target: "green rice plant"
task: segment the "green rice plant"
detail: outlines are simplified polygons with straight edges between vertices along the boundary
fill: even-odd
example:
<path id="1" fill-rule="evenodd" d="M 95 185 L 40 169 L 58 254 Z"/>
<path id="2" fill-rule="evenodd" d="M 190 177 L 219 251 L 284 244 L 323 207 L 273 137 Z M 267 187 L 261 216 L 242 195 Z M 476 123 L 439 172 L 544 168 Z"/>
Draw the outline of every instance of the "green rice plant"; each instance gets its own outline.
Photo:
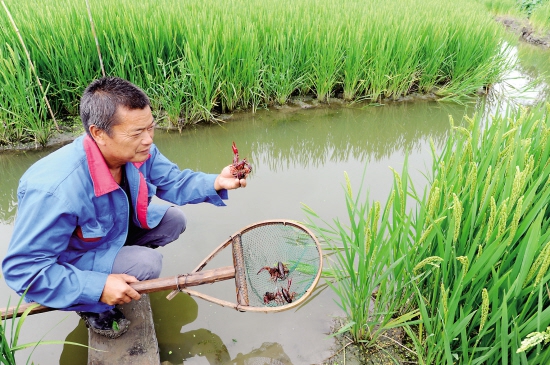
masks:
<path id="1" fill-rule="evenodd" d="M 517 0 L 480 0 L 480 4 L 481 3 L 492 13 L 498 15 L 513 15 L 518 17 L 522 15 L 520 10 L 519 5 Z"/>
<path id="2" fill-rule="evenodd" d="M 484 127 L 480 116 L 467 120 L 467 126 L 456 126 L 443 152 L 434 158 L 428 199 L 417 197 L 419 208 L 414 219 L 424 223 L 422 229 L 416 232 L 414 238 L 415 245 L 407 261 L 412 267 L 429 257 L 438 257 L 437 265 L 415 270 L 416 304 L 421 313 L 422 326 L 406 327 L 422 364 L 460 363 L 477 364 L 500 364 L 515 363 L 544 364 L 550 362 L 550 350 L 539 346 L 525 352 L 518 352 L 521 340 L 531 332 L 544 331 L 550 323 L 550 298 L 542 290 L 550 278 L 548 270 L 550 263 L 548 205 L 550 197 L 550 164 L 546 163 L 550 150 L 550 146 L 547 140 L 550 120 L 547 106 L 531 110 L 511 111 L 502 116 L 496 116 Z M 480 171 L 489 171 L 486 176 Z"/>
<path id="3" fill-rule="evenodd" d="M 407 311 L 411 285 L 403 274 L 406 253 L 399 240 L 406 238 L 411 223 L 400 212 L 404 211 L 406 183 L 395 185 L 383 211 L 381 206 L 377 201 L 372 204 L 362 201 L 361 192 L 354 196 L 346 173 L 345 196 L 349 222 L 342 222 L 336 218 L 332 224 L 322 220 L 311 208 L 304 205 L 304 209 L 311 227 L 322 239 L 331 253 L 329 257 L 330 267 L 333 276 L 327 283 L 337 296 L 337 303 L 346 314 L 347 322 L 337 333 L 349 332 L 354 341 L 370 346 L 375 346 L 386 330 L 409 323 L 419 314 L 416 310 Z M 387 239 L 389 233 L 391 238 Z"/>
<path id="4" fill-rule="evenodd" d="M 314 0 L 275 0 L 270 2 L 234 0 L 227 1 L 175 2 L 168 0 L 133 2 L 129 0 L 96 0 L 87 7 L 85 1 L 47 0 L 38 5 L 30 0 L 4 0 L 11 12 L 20 32 L 14 31 L 7 17 L 0 17 L 0 53 L 5 59 L 10 49 L 19 54 L 25 54 L 21 44 L 25 44 L 40 81 L 47 89 L 53 115 L 64 117 L 77 115 L 80 96 L 87 84 L 104 73 L 128 79 L 149 92 L 156 106 L 183 107 L 179 114 L 172 110 L 163 112 L 183 121 L 180 126 L 201 121 L 218 122 L 215 115 L 274 103 L 285 104 L 292 95 L 312 94 L 322 102 L 340 94 L 347 100 L 398 98 L 413 92 L 434 92 L 446 98 L 471 94 L 479 88 L 495 82 L 506 69 L 501 29 L 481 4 L 474 0 L 458 3 L 429 0 L 409 0 L 383 3 L 348 0 L 321 6 Z M 18 114 L 17 107 L 28 90 L 16 82 L 17 93 L 2 95 L 5 110 Z M 28 60 L 16 67 L 31 67 Z M 44 96 L 33 92 L 30 97 L 40 99 Z M 175 90 L 176 85 L 183 88 L 180 93 Z M 30 103 L 41 106 L 42 100 Z"/>
<path id="5" fill-rule="evenodd" d="M 32 61 L 28 50 L 26 46 L 18 28 L 8 8 L 3 0 L 1 2 L 13 28 L 17 34 L 21 45 L 26 55 L 27 61 L 30 68 L 35 77 L 37 84 L 40 89 L 42 96 L 47 107 L 53 122 L 57 130 L 59 131 L 59 127 L 56 120 L 55 116 L 52 110 L 48 100 L 46 91 L 43 87 L 35 67 Z M 43 133 L 48 135 L 48 132 Z M 42 133 L 39 134 L 42 135 Z"/>
<path id="6" fill-rule="evenodd" d="M 311 63 L 312 72 L 311 74 L 312 82 L 317 98 L 321 101 L 327 101 L 335 87 L 340 81 L 340 75 L 344 54 L 342 47 L 342 29 L 340 24 L 336 23 L 329 23 L 330 25 L 322 28 L 314 29 L 311 41 L 311 46 L 313 50 L 313 55 Z M 324 7 L 326 14 L 320 15 L 324 18 L 328 18 L 330 14 L 334 13 L 339 4 L 333 2 L 332 5 Z"/>
<path id="7" fill-rule="evenodd" d="M 0 144 L 11 144 L 21 142 L 33 142 L 39 145 L 45 145 L 53 132 L 52 124 L 47 118 L 46 106 L 41 95 L 41 91 L 33 78 L 32 72 L 24 57 L 17 48 L 7 47 L 5 53 L 0 50 L 0 84 L 2 91 L 0 95 Z"/>
<path id="8" fill-rule="evenodd" d="M 191 97 L 187 91 L 189 87 L 185 84 L 186 80 L 185 75 L 183 72 L 183 64 L 181 60 L 167 65 L 160 57 L 157 61 L 162 68 L 164 73 L 165 81 L 163 84 L 147 89 L 152 101 L 152 108 L 156 110 L 160 110 L 163 114 L 159 120 L 166 118 L 170 127 L 174 127 L 181 131 L 186 126 L 186 120 L 182 118 L 182 110 L 184 109 L 185 101 Z M 150 79 L 153 75 L 148 75 Z"/>
<path id="9" fill-rule="evenodd" d="M 250 108 L 254 111 L 263 100 L 263 92 L 261 89 L 259 76 L 261 72 L 260 46 L 256 37 L 258 36 L 254 30 L 252 24 L 242 19 L 237 19 L 234 23 L 223 32 L 221 41 L 222 45 L 222 61 L 225 79 L 221 86 L 220 96 L 221 108 L 223 112 Z"/>
<path id="10" fill-rule="evenodd" d="M 360 41 L 364 38 L 363 32 L 365 31 L 366 25 L 364 22 L 360 22 L 358 29 L 344 29 L 343 34 L 343 44 L 344 49 L 342 69 L 342 82 L 343 96 L 344 100 L 349 101 L 355 100 L 358 95 L 364 94 L 364 82 L 365 66 L 368 61 L 366 58 L 366 44 Z"/>
<path id="11" fill-rule="evenodd" d="M 538 32 L 550 32 L 550 1 L 543 2 L 533 10 L 530 17 L 530 21 Z"/>
<path id="12" fill-rule="evenodd" d="M 550 297 L 546 290 L 550 275 L 550 208 L 548 204 L 550 197 L 550 104 L 523 110 L 500 112 L 489 120 L 477 115 L 458 125 L 451 119 L 452 132 L 442 152 L 436 153 L 432 144 L 433 164 L 428 176 L 429 185 L 420 196 L 408 180 L 406 160 L 401 175 L 394 172 L 394 185 L 383 211 L 379 203 L 364 202 L 353 195 L 348 178 L 344 188 L 349 224 L 336 219 L 330 224 L 318 217 L 311 208 L 305 208 L 310 226 L 326 243 L 331 255 L 332 280 L 328 284 L 336 294 L 339 305 L 347 315 L 347 323 L 339 332 L 350 332 L 355 341 L 375 345 L 381 329 L 402 324 L 413 343 L 419 364 L 547 364 L 550 360 L 550 348 L 541 343 L 548 337 L 544 334 L 550 323 Z M 416 204 L 413 210 L 407 209 L 407 198 L 413 198 Z"/>
<path id="13" fill-rule="evenodd" d="M 261 83 L 267 103 L 273 101 L 283 106 L 288 100 L 292 93 L 304 87 L 306 80 L 311 76 L 303 69 L 307 66 L 303 63 L 302 54 L 305 52 L 300 41 L 285 32 L 278 31 L 266 40 L 266 48 L 263 52 L 265 59 L 262 71 Z"/>
<path id="14" fill-rule="evenodd" d="M 30 312 L 39 305 L 37 304 L 33 304 L 26 309 L 19 318 L 11 318 L 8 320 L 7 316 L 4 316 L 4 313 L 0 313 L 0 363 L 6 365 L 15 365 L 16 363 L 15 352 L 28 348 L 33 348 L 33 352 L 38 345 L 55 344 L 66 344 L 87 347 L 86 345 L 68 341 L 44 341 L 40 340 L 35 342 L 23 344 L 19 344 L 19 337 L 22 327 Z M 25 294 L 24 293 L 17 303 L 15 311 L 17 311 L 22 303 Z M 31 361 L 32 351 L 27 360 L 27 364 Z M 8 304 L 7 308 L 9 308 L 9 299 Z"/>

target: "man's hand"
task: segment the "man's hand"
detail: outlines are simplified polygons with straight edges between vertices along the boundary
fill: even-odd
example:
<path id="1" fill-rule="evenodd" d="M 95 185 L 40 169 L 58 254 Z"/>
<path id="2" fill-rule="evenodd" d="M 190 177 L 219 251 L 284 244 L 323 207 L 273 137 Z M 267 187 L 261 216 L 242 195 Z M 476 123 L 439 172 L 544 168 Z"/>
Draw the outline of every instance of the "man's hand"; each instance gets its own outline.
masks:
<path id="1" fill-rule="evenodd" d="M 109 274 L 99 301 L 111 305 L 129 303 L 132 299 L 139 300 L 141 295 L 128 284 L 130 283 L 139 282 L 135 277 L 125 274 Z"/>
<path id="2" fill-rule="evenodd" d="M 247 182 L 246 177 L 240 180 L 234 177 L 231 172 L 230 165 L 225 167 L 222 171 L 217 177 L 214 183 L 214 187 L 217 191 L 223 189 L 229 190 L 234 189 L 241 187 L 246 187 Z"/>

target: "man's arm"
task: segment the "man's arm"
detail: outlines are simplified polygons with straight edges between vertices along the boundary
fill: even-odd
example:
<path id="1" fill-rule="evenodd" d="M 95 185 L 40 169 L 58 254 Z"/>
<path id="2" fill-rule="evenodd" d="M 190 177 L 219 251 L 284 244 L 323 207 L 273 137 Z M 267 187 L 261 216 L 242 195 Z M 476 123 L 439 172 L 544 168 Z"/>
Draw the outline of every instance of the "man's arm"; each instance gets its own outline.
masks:
<path id="1" fill-rule="evenodd" d="M 151 157 L 142 168 L 150 182 L 154 187 L 156 195 L 160 198 L 178 205 L 193 204 L 205 202 L 220 206 L 225 206 L 223 200 L 227 198 L 227 188 L 234 188 L 238 187 L 238 180 L 233 177 L 229 171 L 229 167 L 224 168 L 224 172 L 221 181 L 218 179 L 219 175 L 193 171 L 188 169 L 180 170 L 177 165 L 173 163 L 160 153 L 154 144 L 151 150 Z"/>
<path id="2" fill-rule="evenodd" d="M 77 304 L 88 304 L 93 305 L 99 303 L 108 275 L 104 273 L 80 270 L 71 264 L 57 261 L 59 257 L 67 250 L 70 238 L 77 224 L 76 215 L 71 208 L 71 204 L 53 193 L 43 191 L 36 189 L 30 189 L 18 193 L 19 200 L 18 213 L 8 251 L 3 261 L 2 266 L 5 279 L 8 285 L 20 295 L 28 288 L 26 296 L 26 301 L 34 301 L 40 304 L 54 308 L 64 308 L 71 307 Z"/>

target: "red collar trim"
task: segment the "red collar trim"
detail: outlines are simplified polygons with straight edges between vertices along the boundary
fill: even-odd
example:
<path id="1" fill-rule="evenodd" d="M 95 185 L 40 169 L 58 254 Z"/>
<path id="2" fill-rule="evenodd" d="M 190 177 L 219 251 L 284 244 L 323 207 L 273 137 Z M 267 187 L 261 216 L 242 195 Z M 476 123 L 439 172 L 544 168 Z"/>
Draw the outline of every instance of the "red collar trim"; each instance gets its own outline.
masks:
<path id="1" fill-rule="evenodd" d="M 111 174 L 102 154 L 99 148 L 93 139 L 88 134 L 84 138 L 83 144 L 87 159 L 90 174 L 93 184 L 96 197 L 109 193 L 119 188 L 119 186 L 115 181 Z"/>

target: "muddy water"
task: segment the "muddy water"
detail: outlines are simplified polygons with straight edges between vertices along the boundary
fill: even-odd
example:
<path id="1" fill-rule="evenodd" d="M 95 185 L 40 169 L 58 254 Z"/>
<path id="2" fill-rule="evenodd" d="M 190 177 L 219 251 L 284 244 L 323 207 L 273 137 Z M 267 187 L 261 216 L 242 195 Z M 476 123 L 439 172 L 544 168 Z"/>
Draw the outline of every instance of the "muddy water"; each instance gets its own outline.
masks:
<path id="1" fill-rule="evenodd" d="M 305 220 L 301 205 L 306 204 L 328 221 L 338 218 L 345 221 L 344 172 L 348 173 L 354 190 L 368 191 L 371 200 L 385 201 L 392 181 L 391 167 L 401 172 L 406 150 L 409 154 L 409 170 L 416 187 L 421 190 L 425 183 L 424 172 L 428 171 L 431 163 L 430 138 L 440 149 L 448 135 L 450 114 L 457 122 L 465 114 L 473 114 L 475 106 L 468 107 L 452 104 L 429 102 L 414 102 L 389 105 L 340 107 L 335 105 L 314 109 L 287 108 L 233 116 L 230 123 L 212 127 L 198 127 L 180 134 L 158 131 L 154 139 L 161 151 L 181 167 L 215 173 L 231 162 L 231 142 L 235 141 L 243 157 L 248 157 L 255 167 L 247 188 L 231 192 L 226 207 L 220 208 L 205 204 L 181 207 L 188 218 L 188 229 L 178 240 L 160 250 L 164 256 L 163 277 L 189 272 L 217 246 L 242 227 L 261 220 L 279 218 Z M 342 315 L 330 290 L 325 290 L 300 309 L 273 314 L 241 313 L 181 294 L 171 301 L 165 300 L 166 292 L 152 294 L 151 299 L 162 361 L 173 364 L 308 364 L 321 363 L 338 350 L 329 336 L 334 317 Z M 13 227 L 17 181 L 28 166 L 51 151 L 0 154 L 0 257 L 4 257 Z M 52 312 L 29 317 L 23 326 L 20 343 L 42 340 L 64 340 L 86 343 L 87 337 L 85 326 L 74 313 Z M 86 364 L 87 349 L 73 346 L 49 345 L 38 347 L 32 355 L 33 362 L 43 364 Z M 229 281 L 196 288 L 203 292 L 223 299 L 234 301 L 235 286 Z M 527 77 L 522 69 L 520 79 L 494 89 L 506 94 L 508 89 L 540 75 L 541 66 L 533 66 Z M 549 54 L 520 48 L 515 54 L 533 64 L 547 58 Z M 9 296 L 14 302 L 16 295 L 0 280 L 0 305 L 6 305 Z M 214 268 L 232 264 L 229 255 L 220 254 L 206 268 Z M 23 363 L 31 353 L 26 349 L 17 358 Z M 524 94 L 519 93 L 513 102 L 523 103 Z"/>

